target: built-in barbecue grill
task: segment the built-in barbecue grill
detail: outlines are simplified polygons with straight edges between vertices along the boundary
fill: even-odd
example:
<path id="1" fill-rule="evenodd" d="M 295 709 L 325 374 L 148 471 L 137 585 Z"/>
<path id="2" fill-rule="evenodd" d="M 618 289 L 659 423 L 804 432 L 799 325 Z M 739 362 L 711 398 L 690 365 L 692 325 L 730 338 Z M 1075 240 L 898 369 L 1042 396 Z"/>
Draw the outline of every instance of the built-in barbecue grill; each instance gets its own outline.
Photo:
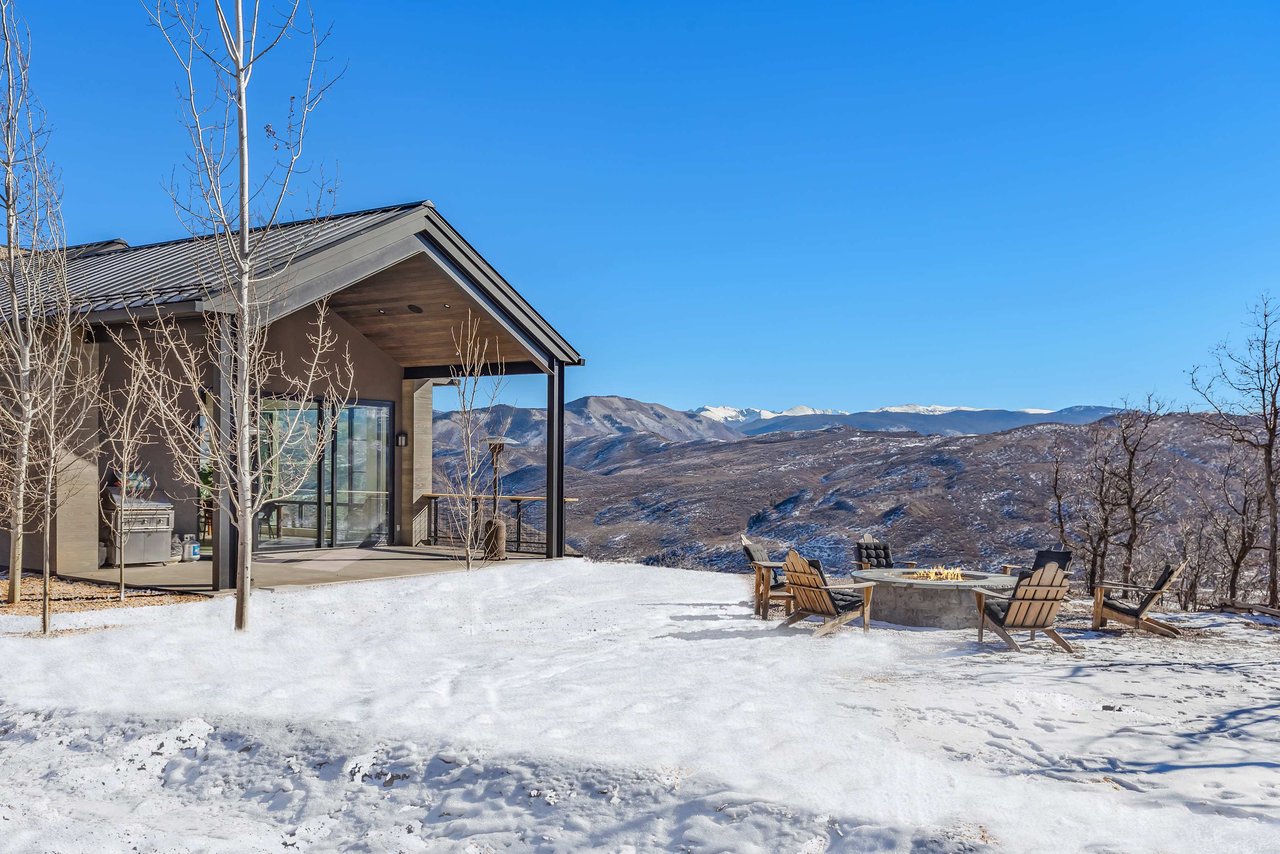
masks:
<path id="1" fill-rule="evenodd" d="M 171 557 L 174 522 L 174 505 L 161 490 L 146 490 L 144 495 L 136 497 L 131 494 L 122 506 L 121 491 L 117 486 L 105 490 L 105 512 L 109 520 L 108 563 L 115 566 L 118 553 L 117 536 L 124 542 L 124 561 L 125 565 L 168 562 Z"/>

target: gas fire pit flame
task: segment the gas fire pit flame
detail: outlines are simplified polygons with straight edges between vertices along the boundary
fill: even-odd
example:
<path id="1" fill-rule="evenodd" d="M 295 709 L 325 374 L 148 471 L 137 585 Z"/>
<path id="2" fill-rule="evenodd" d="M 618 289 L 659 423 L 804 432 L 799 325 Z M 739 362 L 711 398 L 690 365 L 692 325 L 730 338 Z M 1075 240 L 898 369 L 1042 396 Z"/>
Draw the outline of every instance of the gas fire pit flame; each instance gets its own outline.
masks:
<path id="1" fill-rule="evenodd" d="M 904 575 L 905 579 L 926 581 L 960 581 L 965 580 L 962 571 L 957 568 L 948 568 L 940 565 Z"/>

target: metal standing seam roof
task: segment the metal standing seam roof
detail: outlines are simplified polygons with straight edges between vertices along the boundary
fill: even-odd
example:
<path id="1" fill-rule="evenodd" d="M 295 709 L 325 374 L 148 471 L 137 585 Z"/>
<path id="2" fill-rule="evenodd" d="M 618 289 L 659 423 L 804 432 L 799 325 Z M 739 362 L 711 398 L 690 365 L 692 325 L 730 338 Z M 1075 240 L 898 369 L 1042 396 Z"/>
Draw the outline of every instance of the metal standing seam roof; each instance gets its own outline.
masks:
<path id="1" fill-rule="evenodd" d="M 135 308 L 196 300 L 210 295 L 220 268 L 218 250 L 213 236 L 204 236 L 127 248 L 113 241 L 69 247 L 67 267 L 68 284 L 73 296 L 89 311 Z M 415 208 L 424 207 L 425 201 L 276 225 L 272 228 L 262 247 L 257 275 L 267 275 L 275 267 L 296 256 L 303 257 Z"/>
<path id="2" fill-rule="evenodd" d="M 198 302 L 217 295 L 219 289 L 214 287 L 219 270 L 218 247 L 212 235 L 132 247 L 117 239 L 68 247 L 67 276 L 70 292 L 90 314 L 160 305 Z M 436 241 L 452 262 L 468 268 L 462 272 L 502 305 L 496 308 L 535 337 L 550 356 L 567 364 L 584 365 L 583 357 L 504 279 L 428 201 L 419 201 L 273 226 L 260 250 L 260 262 L 255 274 L 262 277 L 289 261 L 297 262 L 332 248 L 365 232 L 391 225 L 391 221 L 421 212 L 421 239 Z"/>

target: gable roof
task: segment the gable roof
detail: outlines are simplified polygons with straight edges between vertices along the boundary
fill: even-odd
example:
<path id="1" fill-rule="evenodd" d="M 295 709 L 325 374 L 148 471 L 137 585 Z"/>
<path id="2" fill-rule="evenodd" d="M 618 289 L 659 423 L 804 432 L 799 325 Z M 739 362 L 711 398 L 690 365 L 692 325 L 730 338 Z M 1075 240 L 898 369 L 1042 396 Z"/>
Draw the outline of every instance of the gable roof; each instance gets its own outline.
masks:
<path id="1" fill-rule="evenodd" d="M 259 252 L 258 276 L 268 276 L 287 266 L 288 285 L 279 289 L 275 317 L 324 298 L 414 254 L 427 255 L 459 281 L 460 285 L 476 292 L 492 312 L 519 330 L 550 360 L 579 365 L 585 361 L 445 219 L 428 200 L 275 225 L 266 236 Z M 193 313 L 217 309 L 218 290 L 209 286 L 219 277 L 219 243 L 210 235 L 132 247 L 117 239 L 68 247 L 67 275 L 72 297 L 80 300 L 92 316 L 105 320 L 128 311 L 160 305 Z"/>

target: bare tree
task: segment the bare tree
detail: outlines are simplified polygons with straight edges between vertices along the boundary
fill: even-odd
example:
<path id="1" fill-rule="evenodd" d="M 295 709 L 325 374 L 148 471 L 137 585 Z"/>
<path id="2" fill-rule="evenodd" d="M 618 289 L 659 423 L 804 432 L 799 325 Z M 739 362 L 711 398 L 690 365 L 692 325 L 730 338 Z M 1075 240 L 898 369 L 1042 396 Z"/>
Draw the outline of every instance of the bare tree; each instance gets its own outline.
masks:
<path id="1" fill-rule="evenodd" d="M 1052 500 L 1051 512 L 1058 535 L 1058 541 L 1065 547 L 1075 549 L 1074 538 L 1067 533 L 1071 523 L 1071 512 L 1068 493 L 1073 479 L 1069 466 L 1067 451 L 1060 442 L 1055 441 L 1050 448 L 1051 476 L 1050 480 Z"/>
<path id="2" fill-rule="evenodd" d="M 1087 565 L 1087 583 L 1091 590 L 1100 582 L 1105 581 L 1111 547 L 1122 526 L 1122 511 L 1123 501 L 1116 473 L 1119 450 L 1114 428 L 1103 420 L 1088 426 L 1089 444 L 1082 466 L 1072 478 L 1076 507 L 1074 536 L 1068 533 L 1066 543 L 1073 543 L 1082 553 Z"/>
<path id="3" fill-rule="evenodd" d="M 1277 443 L 1280 439 L 1280 311 L 1269 295 L 1263 295 L 1252 309 L 1252 319 L 1243 349 L 1233 349 L 1224 342 L 1216 348 L 1210 366 L 1197 366 L 1191 373 L 1191 386 L 1210 408 L 1204 422 L 1237 444 L 1253 450 L 1260 460 L 1263 483 L 1263 497 L 1266 503 L 1268 604 L 1273 607 L 1280 606 L 1280 516 L 1277 512 Z"/>
<path id="4" fill-rule="evenodd" d="M 1165 509 L 1172 482 L 1171 477 L 1162 469 L 1158 454 L 1160 443 L 1152 430 L 1167 407 L 1149 395 L 1144 404 L 1137 407 L 1126 405 L 1114 416 L 1115 428 L 1116 456 L 1114 477 L 1122 525 L 1117 540 L 1121 558 L 1121 582 L 1127 585 L 1132 583 L 1135 561 L 1150 532 L 1151 522 Z"/>
<path id="5" fill-rule="evenodd" d="M 157 400 L 157 395 L 147 393 L 153 388 L 162 389 L 166 386 L 148 386 L 147 377 L 161 359 L 144 324 L 135 317 L 126 326 L 107 330 L 107 335 L 123 358 L 127 370 L 125 383 L 119 388 L 102 387 L 98 400 L 104 426 L 101 447 L 119 476 L 119 496 L 113 512 L 105 514 L 115 552 L 112 556 L 118 571 L 119 599 L 126 599 L 125 554 L 130 529 L 124 522 L 124 509 L 134 497 L 131 473 L 140 470 L 143 451 L 155 442 L 162 411 L 173 409 L 176 402 L 167 398 Z"/>
<path id="6" fill-rule="evenodd" d="M 34 94 L 30 82 L 29 32 L 19 20 L 13 0 L 0 0 L 0 202 L 5 228 L 4 244 L 0 251 L 0 423 L 0 455 L 4 456 L 9 491 L 3 527 L 9 537 L 9 603 L 20 602 L 25 540 L 34 523 L 31 498 L 32 478 L 40 466 L 37 445 L 47 386 L 40 372 L 56 364 L 55 350 L 62 344 L 69 318 L 59 190 L 55 174 L 46 155 L 49 133 L 45 114 Z"/>
<path id="7" fill-rule="evenodd" d="M 262 19 L 258 2 L 215 0 L 206 4 L 160 1 L 150 15 L 182 68 L 181 94 L 191 146 L 188 162 L 189 192 L 185 202 L 175 186 L 174 200 L 193 235 L 203 236 L 213 262 L 202 273 L 210 299 L 224 310 L 206 314 L 205 333 L 196 338 L 183 326 L 158 317 L 151 326 L 166 357 L 148 379 L 148 388 L 162 401 L 184 401 L 204 414 L 203 434 L 183 423 L 185 406 L 167 405 L 160 410 L 180 478 L 200 490 L 202 461 L 215 473 L 214 498 L 229 508 L 239 541 L 236 559 L 236 629 L 247 629 L 255 518 L 267 502 L 294 494 L 302 485 L 302 475 L 275 478 L 272 495 L 256 487 L 286 459 L 294 463 L 318 460 L 331 419 L 316 419 L 304 402 L 323 395 L 330 407 L 342 405 L 350 388 L 350 363 L 340 356 L 324 305 L 316 312 L 302 364 L 289 364 L 269 347 L 270 305 L 289 289 L 291 263 L 315 235 L 294 230 L 291 247 L 281 254 L 279 226 L 303 166 L 302 155 L 309 121 L 331 83 L 321 80 L 321 51 L 328 33 L 317 28 L 309 10 L 293 0 L 272 23 Z M 309 50 L 299 94 L 291 98 L 279 124 L 266 121 L 257 137 L 250 119 L 250 80 L 296 36 Z M 259 446 L 256 433 L 268 408 L 284 441 L 271 448 Z M 261 148 L 270 152 L 267 169 L 254 174 L 250 155 Z M 292 410 L 267 405 L 270 394 L 300 402 Z M 207 391 L 210 372 L 221 376 L 220 390 Z M 289 472 L 303 471 L 306 465 L 289 465 Z M 319 200 L 331 191 L 321 183 Z"/>
<path id="8" fill-rule="evenodd" d="M 1203 512 L 1213 547 L 1214 557 L 1225 569 L 1224 592 L 1228 602 L 1239 602 L 1239 586 L 1242 573 L 1260 547 L 1266 504 L 1261 477 L 1256 460 L 1237 451 L 1229 455 L 1217 485 L 1217 494 L 1212 502 L 1207 502 Z"/>
<path id="9" fill-rule="evenodd" d="M 1182 517 L 1178 521 L 1175 544 L 1178 557 L 1185 570 L 1180 574 L 1177 592 L 1180 607 L 1183 611 L 1198 608 L 1198 595 L 1206 580 L 1213 581 L 1214 553 L 1213 532 L 1211 526 L 1212 516 L 1203 495 L 1197 495 L 1198 502 L 1205 508 L 1205 512 L 1192 513 Z"/>
<path id="10" fill-rule="evenodd" d="M 446 477 L 451 497 L 446 501 L 447 513 L 461 541 L 464 564 L 469 571 L 477 561 L 476 548 L 486 521 L 498 519 L 497 498 L 491 505 L 484 500 L 488 491 L 483 479 L 487 455 L 481 446 L 484 437 L 504 434 L 509 425 L 496 415 L 496 408 L 505 386 L 504 364 L 497 343 L 482 335 L 480 321 L 468 311 L 467 318 L 457 327 L 451 330 L 457 362 L 451 373 L 457 394 L 457 408 L 452 418 L 458 429 L 459 457 L 447 468 Z"/>
<path id="11" fill-rule="evenodd" d="M 38 352 L 35 374 L 40 392 L 33 460 L 39 494 L 35 495 L 39 510 L 35 524 L 41 534 L 42 608 L 42 632 L 47 635 L 51 629 L 51 567 L 54 524 L 59 512 L 75 494 L 96 482 L 96 477 L 86 477 L 81 469 L 92 464 L 84 456 L 94 456 L 95 437 L 85 427 L 93 410 L 99 379 L 95 362 L 86 344 L 88 327 L 66 289 L 66 280 L 64 276 L 50 283 L 50 290 L 59 291 L 52 296 L 62 302 L 61 310 L 51 321 Z M 68 520 L 64 524 L 82 524 L 88 520 Z"/>

